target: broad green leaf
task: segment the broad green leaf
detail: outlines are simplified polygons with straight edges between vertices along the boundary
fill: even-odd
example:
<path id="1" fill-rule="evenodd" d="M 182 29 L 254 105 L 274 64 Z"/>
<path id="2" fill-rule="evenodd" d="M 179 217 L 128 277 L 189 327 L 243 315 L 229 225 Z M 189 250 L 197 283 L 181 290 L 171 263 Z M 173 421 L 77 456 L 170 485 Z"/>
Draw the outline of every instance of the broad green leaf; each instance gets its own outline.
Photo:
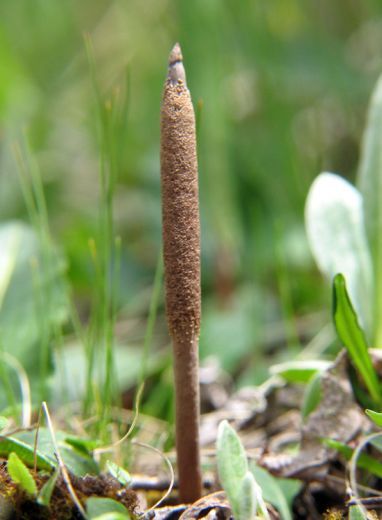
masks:
<path id="1" fill-rule="evenodd" d="M 366 470 L 380 478 L 382 478 L 382 463 L 375 459 L 371 456 L 361 452 L 357 459 L 357 465 L 358 467 Z M 330 448 L 337 450 L 340 453 L 347 459 L 345 460 L 350 460 L 353 454 L 354 450 L 350 447 L 345 444 L 340 442 L 333 439 L 323 439 L 323 443 Z"/>
<path id="2" fill-rule="evenodd" d="M 294 498 L 301 488 L 301 483 L 298 481 L 290 479 L 279 479 L 274 477 L 264 469 L 252 462 L 250 464 L 250 470 L 253 474 L 257 483 L 261 488 L 264 499 L 276 507 L 280 514 L 283 520 L 292 520 L 291 505 Z"/>
<path id="3" fill-rule="evenodd" d="M 371 396 L 376 404 L 381 403 L 381 394 L 379 382 L 371 361 L 365 336 L 363 331 L 358 322 L 357 316 L 353 307 L 347 291 L 345 279 L 342 274 L 337 274 L 334 279 L 333 288 L 333 315 L 335 327 L 339 338 L 347 350 L 356 368 L 363 380 Z"/>
<path id="4" fill-rule="evenodd" d="M 88 515 L 90 520 L 93 520 L 104 515 L 111 514 L 117 514 L 121 516 L 111 517 L 109 520 L 113 518 L 117 520 L 120 518 L 130 518 L 128 511 L 124 505 L 110 498 L 95 497 L 91 497 L 86 500 L 86 511 Z"/>
<path id="5" fill-rule="evenodd" d="M 38 450 L 35 455 L 33 444 L 30 445 L 14 437 L 4 437 L 0 436 L 0 456 L 7 458 L 11 452 L 15 452 L 23 462 L 30 467 L 34 467 L 35 456 L 38 469 L 51 470 L 56 467 L 57 463 Z"/>
<path id="6" fill-rule="evenodd" d="M 10 222 L 0 226 L 0 325 L 2 348 L 20 361 L 30 376 L 38 375 L 40 368 L 39 361 L 39 347 L 42 343 L 42 336 L 48 334 L 52 328 L 63 322 L 67 315 L 67 296 L 66 289 L 61 277 L 65 264 L 55 251 L 49 251 L 49 266 L 46 262 L 47 253 L 36 234 L 31 227 L 19 222 Z M 44 308 L 43 312 L 37 307 L 44 301 Z"/>
<path id="7" fill-rule="evenodd" d="M 116 464 L 112 461 L 108 460 L 106 464 L 109 472 L 115 479 L 119 481 L 121 485 L 126 486 L 128 486 L 131 482 L 131 477 L 129 473 L 124 469 Z"/>
<path id="8" fill-rule="evenodd" d="M 58 443 L 59 450 L 65 465 L 66 465 L 70 472 L 79 477 L 83 477 L 88 474 L 95 475 L 99 473 L 99 468 L 93 457 L 79 452 L 63 442 Z"/>
<path id="9" fill-rule="evenodd" d="M 10 452 L 7 463 L 7 469 L 12 481 L 19 485 L 25 492 L 31 495 L 36 495 L 38 490 L 36 483 L 32 475 L 26 466 L 18 456 L 15 452 Z"/>
<path id="10" fill-rule="evenodd" d="M 271 374 L 275 375 L 279 375 L 284 378 L 287 382 L 300 383 L 307 383 L 316 373 L 327 369 L 331 364 L 329 361 L 313 360 L 311 361 L 296 361 L 284 362 L 279 364 L 273 365 L 270 369 Z"/>
<path id="11" fill-rule="evenodd" d="M 49 506 L 52 494 L 54 490 L 57 479 L 60 473 L 60 469 L 58 465 L 55 470 L 45 483 L 40 490 L 38 494 L 37 501 L 40 505 L 45 506 Z"/>
<path id="12" fill-rule="evenodd" d="M 238 503 L 238 495 L 242 481 L 248 470 L 248 465 L 246 453 L 240 439 L 234 429 L 230 426 L 228 422 L 224 420 L 219 424 L 217 440 L 217 463 L 219 479 L 224 489 L 231 504 L 233 511 L 237 511 Z"/>
<path id="13" fill-rule="evenodd" d="M 102 441 L 98 439 L 90 439 L 82 438 L 75 436 L 71 435 L 67 435 L 64 440 L 68 444 L 77 450 L 85 455 L 91 454 L 94 450 L 102 445 Z"/>
<path id="14" fill-rule="evenodd" d="M 88 474 L 98 474 L 99 470 L 98 466 L 92 456 L 76 449 L 65 442 L 67 436 L 66 432 L 59 431 L 55 432 L 61 456 L 69 471 L 80 477 Z M 56 460 L 54 448 L 49 430 L 44 427 L 39 429 L 38 436 L 38 450 L 46 459 L 50 460 L 54 468 L 56 465 Z M 21 431 L 13 436 L 19 439 L 33 450 L 35 435 L 35 431 Z"/>
<path id="15" fill-rule="evenodd" d="M 308 194 L 305 211 L 305 219 L 307 234 L 313 255 L 320 270 L 331 281 L 336 274 L 340 272 L 344 274 L 348 283 L 349 293 L 365 329 L 371 333 L 372 321 L 372 287 L 373 283 L 371 262 L 364 224 L 362 195 L 351 184 L 337 175 L 329 173 L 322 173 L 315 179 Z"/>
<path id="16" fill-rule="evenodd" d="M 382 413 L 379 413 L 369 409 L 366 409 L 365 412 L 372 421 L 378 426 L 382 428 Z"/>
<path id="17" fill-rule="evenodd" d="M 382 326 L 380 318 L 382 312 L 382 188 L 382 76 L 380 76 L 372 96 L 369 108 L 366 127 L 363 138 L 358 176 L 358 185 L 364 200 L 364 214 L 366 230 L 369 243 L 374 274 L 374 288 L 371 298 L 373 304 L 373 317 L 374 325 L 373 346 L 382 348 Z"/>
<path id="18" fill-rule="evenodd" d="M 254 520 L 256 512 L 257 506 L 255 486 L 255 480 L 251 472 L 247 471 L 241 481 L 238 489 L 236 510 L 233 509 L 235 519 L 240 520 Z"/>

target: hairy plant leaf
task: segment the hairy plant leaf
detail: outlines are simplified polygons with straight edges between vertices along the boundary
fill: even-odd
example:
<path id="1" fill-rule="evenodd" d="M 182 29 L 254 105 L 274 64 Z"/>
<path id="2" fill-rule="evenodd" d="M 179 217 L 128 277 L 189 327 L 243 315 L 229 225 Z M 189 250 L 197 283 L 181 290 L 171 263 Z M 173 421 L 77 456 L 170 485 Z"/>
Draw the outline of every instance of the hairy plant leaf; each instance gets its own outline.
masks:
<path id="1" fill-rule="evenodd" d="M 256 512 L 257 506 L 256 494 L 255 487 L 255 481 L 254 477 L 250 471 L 247 471 L 241 481 L 238 489 L 237 500 L 237 509 L 235 513 L 235 517 L 238 520 L 254 520 Z"/>
<path id="2" fill-rule="evenodd" d="M 7 465 L 7 469 L 12 481 L 19 485 L 25 492 L 31 495 L 36 495 L 38 490 L 36 483 L 32 475 L 26 466 L 18 456 L 15 452 L 11 452 L 8 457 Z"/>
<path id="3" fill-rule="evenodd" d="M 363 380 L 371 396 L 376 404 L 381 404 L 381 394 L 378 379 L 369 354 L 366 339 L 363 331 L 358 322 L 357 316 L 347 291 L 345 279 L 342 274 L 337 274 L 334 279 L 333 288 L 333 316 L 336 329 L 339 338 L 349 353 L 350 357 Z"/>
<path id="4" fill-rule="evenodd" d="M 367 123 L 363 138 L 358 175 L 358 185 L 364 200 L 364 214 L 366 230 L 369 243 L 374 274 L 374 289 L 372 294 L 374 327 L 373 344 L 377 347 L 382 347 L 382 324 L 380 318 L 382 311 L 382 208 L 381 204 L 382 196 L 382 157 L 381 153 L 382 139 L 382 76 L 380 76 L 370 101 Z"/>
<path id="5" fill-rule="evenodd" d="M 344 274 L 347 280 L 350 294 L 363 325 L 367 331 L 371 333 L 372 320 L 371 307 L 372 286 L 373 282 L 371 262 L 364 224 L 362 197 L 356 188 L 337 175 L 329 173 L 321 173 L 312 184 L 307 199 L 305 211 L 305 218 L 307 234 L 313 255 L 319 268 L 327 278 L 331 281 L 336 274 L 340 272 Z"/>
<path id="6" fill-rule="evenodd" d="M 240 490 L 241 482 L 244 478 L 248 470 L 248 463 L 245 451 L 240 439 L 234 429 L 230 426 L 228 422 L 224 420 L 219 424 L 217 440 L 217 463 L 219 479 L 226 493 L 232 507 L 234 513 L 238 511 L 239 503 L 238 495 Z"/>
<path id="7" fill-rule="evenodd" d="M 263 468 L 252 462 L 250 462 L 249 467 L 254 476 L 257 483 L 262 491 L 262 495 L 266 501 L 275 506 L 284 520 L 292 520 L 291 505 L 294 498 L 301 488 L 301 484 L 298 480 L 276 478 Z"/>

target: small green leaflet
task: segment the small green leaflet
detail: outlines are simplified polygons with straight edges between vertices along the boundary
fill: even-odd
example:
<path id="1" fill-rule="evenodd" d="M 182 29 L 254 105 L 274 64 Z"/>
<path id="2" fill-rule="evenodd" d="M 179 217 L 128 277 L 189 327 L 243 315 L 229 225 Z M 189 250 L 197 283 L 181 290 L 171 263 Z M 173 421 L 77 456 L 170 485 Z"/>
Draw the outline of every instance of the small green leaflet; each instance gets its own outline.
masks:
<path id="1" fill-rule="evenodd" d="M 368 416 L 378 427 L 382 428 L 382 413 L 379 413 L 369 409 L 366 409 L 365 412 Z"/>
<path id="2" fill-rule="evenodd" d="M 288 382 L 296 382 L 307 383 L 316 374 L 328 369 L 331 364 L 329 361 L 317 360 L 310 361 L 290 361 L 277 364 L 272 366 L 270 369 L 271 375 L 279 375 L 284 378 Z"/>
<path id="3" fill-rule="evenodd" d="M 39 492 L 37 499 L 37 501 L 40 505 L 48 507 L 50 503 L 51 498 L 57 479 L 60 473 L 60 469 L 58 465 L 56 469 L 42 487 Z"/>
<path id="4" fill-rule="evenodd" d="M 267 501 L 275 506 L 280 513 L 282 520 L 292 520 L 291 505 L 294 498 L 301 488 L 301 484 L 299 481 L 291 479 L 282 479 L 274 477 L 263 468 L 250 461 L 249 465 L 257 483 L 261 489 L 263 498 Z"/>
<path id="5" fill-rule="evenodd" d="M 26 466 L 18 456 L 15 452 L 10 452 L 7 463 L 7 469 L 10 476 L 13 482 L 17 484 L 27 493 L 35 496 L 37 493 L 37 486 L 35 481 L 32 475 Z"/>
<path id="6" fill-rule="evenodd" d="M 129 485 L 131 481 L 131 477 L 129 473 L 121 467 L 119 466 L 115 463 L 113 461 L 107 460 L 106 464 L 109 472 L 115 479 L 119 481 L 120 484 L 124 486 L 128 486 Z"/>
<path id="7" fill-rule="evenodd" d="M 345 279 L 342 274 L 338 274 L 334 277 L 333 290 L 333 317 L 338 337 L 346 348 L 355 366 L 362 378 L 372 398 L 377 405 L 382 403 L 380 387 L 376 373 L 374 369 L 369 355 L 367 342 L 363 331 L 358 322 L 358 319 L 351 302 L 347 291 Z"/>

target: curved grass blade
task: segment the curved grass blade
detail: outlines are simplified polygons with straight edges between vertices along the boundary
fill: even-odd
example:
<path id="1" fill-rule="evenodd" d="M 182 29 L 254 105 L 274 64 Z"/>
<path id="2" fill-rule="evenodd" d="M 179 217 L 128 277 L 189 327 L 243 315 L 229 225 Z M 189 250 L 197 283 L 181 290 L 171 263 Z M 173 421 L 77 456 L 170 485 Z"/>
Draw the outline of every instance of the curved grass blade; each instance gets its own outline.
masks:
<path id="1" fill-rule="evenodd" d="M 358 468 L 364 469 L 371 473 L 379 478 L 382 478 L 382 464 L 375 458 L 367 454 L 361 453 L 357 460 L 357 464 Z M 353 457 L 354 449 L 347 445 L 334 439 L 327 439 L 323 439 L 323 443 L 328 447 L 336 450 L 343 455 L 345 459 L 349 461 Z"/>
<path id="2" fill-rule="evenodd" d="M 375 403 L 380 405 L 382 402 L 379 382 L 371 361 L 368 350 L 368 346 L 362 329 L 359 324 L 357 316 L 347 291 L 345 279 L 342 274 L 338 274 L 334 277 L 333 288 L 333 317 L 336 330 L 339 338 L 349 353 L 350 357 L 363 380 L 370 394 Z"/>

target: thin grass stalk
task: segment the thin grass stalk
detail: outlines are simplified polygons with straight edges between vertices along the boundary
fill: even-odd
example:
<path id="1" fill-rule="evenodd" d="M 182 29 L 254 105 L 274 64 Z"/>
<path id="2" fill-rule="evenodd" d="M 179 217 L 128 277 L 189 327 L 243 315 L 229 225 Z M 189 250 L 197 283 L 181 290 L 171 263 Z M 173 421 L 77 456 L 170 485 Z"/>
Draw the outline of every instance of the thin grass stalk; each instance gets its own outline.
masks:
<path id="1" fill-rule="evenodd" d="M 14 147 L 15 158 L 19 167 L 19 176 L 20 184 L 31 222 L 38 236 L 41 247 L 41 258 L 31 264 L 35 302 L 35 311 L 40 333 L 40 344 L 39 361 L 40 375 L 39 382 L 41 400 L 45 399 L 49 394 L 48 380 L 50 371 L 51 359 L 51 343 L 53 339 L 56 345 L 62 344 L 62 331 L 59 326 L 52 326 L 46 316 L 45 309 L 51 307 L 54 290 L 51 286 L 51 282 L 56 276 L 56 260 L 50 227 L 42 177 L 37 163 L 33 158 L 26 135 L 24 141 L 25 153 L 17 143 Z M 60 285 L 60 290 L 64 291 L 64 277 L 60 272 L 60 278 L 56 283 Z M 47 279 L 49 283 L 43 284 L 43 278 Z"/>
<path id="2" fill-rule="evenodd" d="M 91 333 L 100 344 L 105 370 L 102 392 L 102 407 L 100 425 L 100 432 L 105 433 L 109 419 L 109 414 L 115 383 L 114 348 L 114 329 L 117 311 L 117 290 L 119 286 L 120 266 L 120 238 L 114 239 L 113 214 L 113 201 L 115 186 L 122 160 L 127 130 L 128 97 L 127 82 L 124 89 L 116 87 L 111 95 L 105 101 L 96 77 L 96 68 L 91 38 L 86 34 L 85 40 L 91 79 L 95 96 L 97 109 L 100 152 L 99 166 L 100 202 L 99 222 L 100 226 L 99 235 L 95 245 L 96 291 L 97 302 L 94 308 Z M 92 390 L 94 363 L 97 357 L 98 352 L 89 352 L 89 364 L 87 382 L 87 394 L 85 409 L 89 408 L 93 394 Z"/>
<path id="3" fill-rule="evenodd" d="M 193 502 L 201 496 L 201 477 L 199 447 L 199 413 L 198 346 L 200 323 L 200 232 L 198 190 L 198 176 L 195 129 L 195 116 L 190 94 L 187 87 L 180 46 L 176 43 L 170 55 L 168 74 L 164 90 L 161 113 L 161 177 L 162 199 L 163 244 L 167 321 L 173 345 L 175 383 L 176 443 L 180 499 L 186 502 Z"/>

